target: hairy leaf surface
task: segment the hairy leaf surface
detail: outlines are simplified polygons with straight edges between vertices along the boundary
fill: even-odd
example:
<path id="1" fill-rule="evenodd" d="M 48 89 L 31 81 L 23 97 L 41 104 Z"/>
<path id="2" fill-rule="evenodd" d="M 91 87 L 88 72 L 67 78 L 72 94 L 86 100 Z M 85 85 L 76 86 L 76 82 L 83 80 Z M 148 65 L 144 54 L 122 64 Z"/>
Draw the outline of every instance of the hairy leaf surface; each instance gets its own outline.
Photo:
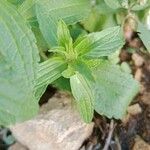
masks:
<path id="1" fill-rule="evenodd" d="M 26 0 L 18 7 L 18 11 L 22 14 L 21 15 L 27 19 L 28 19 L 35 16 L 35 0 Z"/>
<path id="2" fill-rule="evenodd" d="M 121 71 L 119 67 L 120 66 L 112 65 L 107 62 L 106 64 L 106 62 L 102 64 L 99 67 L 94 70 L 95 79 L 95 83 L 96 83 L 93 88 L 94 88 L 96 98 L 95 101 L 95 109 L 99 114 L 104 115 L 110 118 L 120 119 L 125 115 L 126 111 L 127 108 L 131 101 L 137 93 L 139 89 L 139 87 L 138 82 L 133 79 L 131 75 Z"/>
<path id="3" fill-rule="evenodd" d="M 75 48 L 78 52 L 81 55 L 85 54 L 87 57 L 98 58 L 103 56 L 107 56 L 122 48 L 122 47 L 124 44 L 124 39 L 122 34 L 121 29 L 118 25 L 117 27 L 114 27 L 106 29 L 100 32 L 97 32 L 89 34 L 84 37 L 80 39 L 75 43 L 77 43 L 75 47 Z"/>
<path id="4" fill-rule="evenodd" d="M 38 109 L 38 104 L 35 100 L 34 92 L 34 88 L 37 68 L 39 59 L 38 50 L 35 44 L 35 39 L 31 30 L 27 27 L 25 22 L 15 9 L 10 4 L 5 1 L 1 1 L 0 4 L 0 84 L 0 125 L 7 125 L 11 123 L 16 123 L 16 121 L 22 121 L 28 119 L 32 117 L 37 113 Z"/>
<path id="5" fill-rule="evenodd" d="M 45 90 L 48 85 L 49 84 L 53 82 L 62 76 L 61 75 L 61 74 L 67 67 L 66 63 L 62 60 L 58 58 L 52 58 L 48 60 L 43 62 L 44 63 L 39 64 L 39 68 L 38 70 L 36 83 L 37 83 L 35 88 L 36 90 L 36 97 L 38 101 L 39 99 Z"/>

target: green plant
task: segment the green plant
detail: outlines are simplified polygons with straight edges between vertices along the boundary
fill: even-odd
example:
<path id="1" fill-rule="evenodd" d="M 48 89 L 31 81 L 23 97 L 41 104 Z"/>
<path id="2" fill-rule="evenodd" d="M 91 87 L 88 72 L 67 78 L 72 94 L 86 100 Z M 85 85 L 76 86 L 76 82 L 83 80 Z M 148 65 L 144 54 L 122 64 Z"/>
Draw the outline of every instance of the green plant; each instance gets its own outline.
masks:
<path id="1" fill-rule="evenodd" d="M 130 28 L 133 32 L 137 32 L 144 45 L 149 52 L 150 50 L 150 45 L 149 40 L 150 42 L 150 35 L 149 37 L 150 31 L 150 0 L 95 0 L 93 5 L 92 12 L 91 12 L 89 17 L 87 20 L 83 21 L 83 25 L 85 28 L 87 30 L 91 32 L 104 29 L 108 27 L 117 26 L 115 25 L 120 25 L 124 28 Z M 92 25 L 91 23 L 92 21 Z"/>
<path id="2" fill-rule="evenodd" d="M 82 29 L 80 25 L 75 23 L 79 22 L 87 17 L 90 12 L 90 1 L 86 0 L 60 0 L 59 2 L 50 0 L 28 0 L 22 1 L 4 0 L 0 2 L 0 84 L 0 124 L 7 125 L 26 120 L 36 115 L 38 111 L 38 102 L 45 90 L 47 86 L 55 81 L 57 86 L 65 77 L 67 81 L 69 80 L 72 93 L 74 97 L 78 109 L 85 122 L 91 122 L 95 110 L 100 114 L 112 118 L 120 119 L 125 115 L 127 107 L 133 98 L 137 94 L 139 87 L 138 82 L 134 80 L 130 74 L 124 72 L 119 65 L 111 63 L 110 56 L 122 48 L 125 43 L 121 27 L 119 26 L 111 27 L 99 32 L 88 33 Z M 69 26 L 72 34 L 70 34 L 68 27 Z M 74 34 L 77 30 L 79 34 Z M 46 55 L 47 50 L 50 52 Z M 15 5 L 10 4 L 11 1 Z"/>

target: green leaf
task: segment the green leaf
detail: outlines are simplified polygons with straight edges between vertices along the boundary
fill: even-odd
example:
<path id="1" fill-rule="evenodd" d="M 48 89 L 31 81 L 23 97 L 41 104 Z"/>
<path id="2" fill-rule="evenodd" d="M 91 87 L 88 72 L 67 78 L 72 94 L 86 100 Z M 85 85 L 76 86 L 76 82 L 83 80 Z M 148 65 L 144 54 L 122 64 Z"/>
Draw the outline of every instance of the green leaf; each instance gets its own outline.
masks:
<path id="1" fill-rule="evenodd" d="M 100 14 L 99 10 L 98 10 L 94 8 L 93 8 L 91 12 L 90 13 L 90 14 L 87 19 L 82 22 L 82 23 L 84 27 L 87 31 L 92 32 L 98 31 L 102 29 L 102 25 L 105 23 L 106 17 L 105 15 L 101 14 Z"/>
<path id="2" fill-rule="evenodd" d="M 100 32 L 97 32 L 86 35 L 83 39 L 83 40 L 81 39 L 75 47 L 76 51 L 81 55 L 85 54 L 87 57 L 98 58 L 104 56 L 108 56 L 118 50 L 122 48 L 125 42 L 123 36 L 122 31 L 121 33 L 121 29 L 118 25 L 117 27 L 114 27 L 106 29 Z"/>
<path id="3" fill-rule="evenodd" d="M 138 29 L 137 30 L 139 33 L 138 34 L 146 48 L 150 53 L 150 30 L 147 29 L 146 26 L 139 22 L 138 25 Z"/>
<path id="4" fill-rule="evenodd" d="M 93 78 L 92 71 L 90 69 L 82 60 L 79 59 L 77 60 L 73 63 L 71 65 L 74 69 L 76 71 L 80 73 L 81 74 L 90 81 L 94 81 L 94 76 Z"/>
<path id="5" fill-rule="evenodd" d="M 145 9 L 149 7 L 150 5 L 150 0 L 145 0 L 147 1 L 136 2 L 136 3 L 131 9 L 131 10 L 136 11 L 144 10 Z"/>
<path id="6" fill-rule="evenodd" d="M 6 0 L 9 2 L 15 5 L 19 5 L 25 0 Z"/>
<path id="7" fill-rule="evenodd" d="M 104 14 L 108 14 L 106 15 L 112 14 L 116 12 L 116 10 L 109 7 L 106 3 L 106 2 L 103 1 L 105 0 L 97 0 L 97 2 L 96 9 L 97 9 L 99 13 Z"/>
<path id="8" fill-rule="evenodd" d="M 60 20 L 58 23 L 57 33 L 58 41 L 58 45 L 66 48 L 68 46 L 72 45 L 72 39 L 70 33 L 70 32 L 67 26 L 63 20 Z"/>
<path id="9" fill-rule="evenodd" d="M 75 41 L 79 36 L 87 34 L 87 31 L 79 24 L 75 24 L 73 25 L 68 27 L 70 27 L 69 30 L 70 28 L 70 33 L 73 40 Z"/>
<path id="10" fill-rule="evenodd" d="M 61 74 L 67 67 L 66 63 L 62 60 L 58 58 L 50 58 L 50 59 L 39 64 L 39 67 L 37 75 L 36 86 L 35 85 L 36 93 L 36 97 L 38 101 L 39 99 L 45 90 L 47 86 L 56 80 L 61 77 Z"/>
<path id="11" fill-rule="evenodd" d="M 35 36 L 37 43 L 36 43 L 38 47 L 40 54 L 40 55 L 43 60 L 47 60 L 47 57 L 44 52 L 46 52 L 48 50 L 48 46 L 39 28 L 35 26 L 34 26 L 31 28 Z"/>
<path id="12" fill-rule="evenodd" d="M 24 18 L 28 19 L 32 17 L 35 17 L 35 1 L 33 0 L 25 0 L 18 8 L 18 10 Z"/>
<path id="13" fill-rule="evenodd" d="M 15 9 L 12 5 L 5 1 L 1 1 L 0 4 L 0 84 L 0 125 L 8 125 L 14 123 L 23 121 L 28 119 L 36 115 L 38 111 L 38 103 L 39 102 L 35 101 L 34 88 L 36 76 L 37 66 L 38 68 L 39 56 L 37 47 L 35 44 L 35 38 L 31 30 L 29 29 L 24 20 Z"/>
<path id="14" fill-rule="evenodd" d="M 84 35 L 86 36 L 79 36 L 73 44 L 74 49 L 78 54 L 78 56 L 81 56 L 85 54 L 89 51 L 89 47 L 91 43 L 90 38 L 88 38 L 88 35 Z"/>
<path id="15" fill-rule="evenodd" d="M 49 46 L 56 46 L 57 44 L 57 28 L 58 20 L 62 19 L 63 20 L 67 23 L 67 25 L 73 24 L 80 21 L 85 18 L 88 14 L 90 10 L 90 1 L 88 0 L 38 0 L 36 6 L 36 12 L 38 20 L 40 27 L 41 30 Z"/>
<path id="16" fill-rule="evenodd" d="M 77 107 L 81 115 L 81 116 L 86 123 L 92 122 L 91 121 L 93 117 L 94 111 L 93 105 L 94 107 L 94 97 L 93 93 L 91 89 L 91 86 L 86 78 L 84 78 L 81 74 L 77 72 L 75 75 L 70 78 L 70 81 L 72 93 L 76 101 Z"/>
<path id="17" fill-rule="evenodd" d="M 67 91 L 71 92 L 70 81 L 71 80 L 63 77 L 61 77 L 52 83 L 54 87 L 55 87 L 60 90 Z"/>
<path id="18" fill-rule="evenodd" d="M 117 9 L 122 7 L 120 3 L 120 0 L 104 0 L 107 5 L 111 8 L 113 9 Z"/>
<path id="19" fill-rule="evenodd" d="M 65 78 L 69 78 L 75 74 L 75 70 L 71 67 L 73 66 L 68 65 L 68 68 L 62 72 L 62 76 Z"/>
<path id="20" fill-rule="evenodd" d="M 113 65 L 107 62 L 106 62 L 102 64 L 97 68 L 93 70 L 93 73 L 95 77 L 95 84 L 93 88 L 95 92 L 95 98 L 96 96 L 95 103 L 95 109 L 99 114 L 107 116 L 109 118 L 122 119 L 126 112 L 127 108 L 131 101 L 137 93 L 139 89 L 139 85 L 138 82 L 133 79 L 131 75 L 121 71 L 119 66 Z"/>

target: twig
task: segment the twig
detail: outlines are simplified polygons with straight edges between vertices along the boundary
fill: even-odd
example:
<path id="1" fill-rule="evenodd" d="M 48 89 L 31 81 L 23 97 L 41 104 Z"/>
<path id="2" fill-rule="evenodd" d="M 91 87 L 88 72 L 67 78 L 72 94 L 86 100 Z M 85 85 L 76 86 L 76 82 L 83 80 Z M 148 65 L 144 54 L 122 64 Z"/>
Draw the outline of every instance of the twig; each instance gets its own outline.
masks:
<path id="1" fill-rule="evenodd" d="M 110 124 L 108 137 L 107 137 L 105 145 L 103 149 L 104 150 L 108 150 L 111 140 L 113 132 L 115 127 L 114 122 L 114 120 L 111 120 Z"/>
<path id="2" fill-rule="evenodd" d="M 121 146 L 117 135 L 116 134 L 115 139 L 117 146 L 118 150 L 121 150 Z"/>

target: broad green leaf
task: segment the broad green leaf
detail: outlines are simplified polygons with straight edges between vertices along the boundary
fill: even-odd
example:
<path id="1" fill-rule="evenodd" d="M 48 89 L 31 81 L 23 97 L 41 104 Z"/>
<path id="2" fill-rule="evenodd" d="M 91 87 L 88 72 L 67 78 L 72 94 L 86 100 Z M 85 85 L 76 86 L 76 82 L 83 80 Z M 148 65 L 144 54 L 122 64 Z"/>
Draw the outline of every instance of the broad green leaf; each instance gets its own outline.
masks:
<path id="1" fill-rule="evenodd" d="M 67 66 L 64 61 L 58 58 L 50 58 L 50 59 L 39 64 L 38 72 L 37 74 L 36 87 L 35 85 L 36 93 L 36 97 L 38 101 L 39 99 L 45 90 L 47 86 L 56 80 L 61 77 L 61 73 L 67 68 Z"/>
<path id="2" fill-rule="evenodd" d="M 111 14 L 116 12 L 116 10 L 109 7 L 106 3 L 106 2 L 103 1 L 105 0 L 97 0 L 97 2 L 96 9 L 97 9 L 99 13 L 104 14 L 108 14 L 106 15 Z"/>
<path id="3" fill-rule="evenodd" d="M 58 23 L 57 33 L 58 41 L 58 45 L 66 48 L 71 46 L 69 45 L 72 45 L 72 39 L 70 33 L 70 32 L 67 26 L 63 20 L 60 20 Z"/>
<path id="4" fill-rule="evenodd" d="M 19 5 L 25 0 L 6 0 L 9 2 L 15 5 Z"/>
<path id="5" fill-rule="evenodd" d="M 76 101 L 77 107 L 81 115 L 81 116 L 86 123 L 92 122 L 91 121 L 93 117 L 94 111 L 93 105 L 94 107 L 94 96 L 92 91 L 91 86 L 86 78 L 84 78 L 81 74 L 77 72 L 75 75 L 70 78 L 70 81 L 72 93 Z"/>
<path id="6" fill-rule="evenodd" d="M 37 66 L 38 68 L 39 57 L 38 50 L 35 44 L 35 38 L 31 30 L 29 29 L 24 20 L 14 8 L 9 3 L 5 1 L 1 1 L 0 4 L 0 84 L 0 125 L 6 125 L 14 123 L 23 121 L 32 117 L 37 113 L 38 109 L 38 104 L 36 100 L 35 102 L 34 88 L 36 76 Z"/>
<path id="7" fill-rule="evenodd" d="M 67 23 L 67 25 L 73 24 L 80 21 L 85 18 L 88 14 L 90 10 L 90 1 L 88 0 L 38 0 L 36 4 L 36 12 L 38 20 L 40 27 L 41 30 L 49 46 L 56 46 L 57 44 L 57 28 L 58 20 L 62 19 L 63 20 Z"/>
<path id="8" fill-rule="evenodd" d="M 93 87 L 93 88 L 95 92 L 95 109 L 99 114 L 107 116 L 109 118 L 122 119 L 125 114 L 126 114 L 126 110 L 128 106 L 134 97 L 137 93 L 139 89 L 139 85 L 138 82 L 133 79 L 131 75 L 121 71 L 119 66 L 113 65 L 107 62 L 106 62 L 102 64 L 97 68 L 93 70 L 93 73 L 95 77 L 95 83 L 96 83 Z"/>
<path id="9" fill-rule="evenodd" d="M 123 36 L 122 31 L 121 33 L 121 29 L 118 25 L 117 27 L 114 27 L 106 29 L 100 32 L 97 32 L 86 35 L 83 39 L 83 40 L 81 39 L 75 47 L 76 51 L 80 54 L 78 55 L 83 55 L 83 54 L 87 56 L 88 57 L 94 58 L 98 58 L 104 56 L 108 56 L 118 50 L 122 48 L 125 42 Z"/>
<path id="10" fill-rule="evenodd" d="M 25 0 L 18 8 L 18 10 L 24 18 L 28 19 L 35 16 L 35 0 Z"/>
<path id="11" fill-rule="evenodd" d="M 138 23 L 138 27 L 137 31 L 140 32 L 138 34 L 146 48 L 150 53 L 150 30 L 147 29 L 146 26 L 141 23 Z"/>
<path id="12" fill-rule="evenodd" d="M 117 9 L 122 7 L 120 1 L 121 0 L 104 0 L 107 5 L 111 8 L 113 9 Z"/>

